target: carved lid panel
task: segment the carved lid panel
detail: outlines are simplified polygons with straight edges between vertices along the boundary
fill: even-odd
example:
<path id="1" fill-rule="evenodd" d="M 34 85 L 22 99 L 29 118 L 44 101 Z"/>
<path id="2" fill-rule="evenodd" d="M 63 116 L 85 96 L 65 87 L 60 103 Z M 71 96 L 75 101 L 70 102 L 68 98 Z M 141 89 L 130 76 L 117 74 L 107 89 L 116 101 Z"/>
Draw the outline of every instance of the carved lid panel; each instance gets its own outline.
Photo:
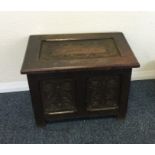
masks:
<path id="1" fill-rule="evenodd" d="M 139 67 L 139 64 L 131 50 L 123 34 L 118 32 L 116 33 L 101 33 L 79 34 L 75 34 L 53 35 L 34 35 L 30 36 L 26 53 L 24 61 L 21 72 L 24 73 L 48 72 L 65 71 L 70 71 L 90 69 L 112 69 L 119 68 L 117 69 L 126 68 Z"/>

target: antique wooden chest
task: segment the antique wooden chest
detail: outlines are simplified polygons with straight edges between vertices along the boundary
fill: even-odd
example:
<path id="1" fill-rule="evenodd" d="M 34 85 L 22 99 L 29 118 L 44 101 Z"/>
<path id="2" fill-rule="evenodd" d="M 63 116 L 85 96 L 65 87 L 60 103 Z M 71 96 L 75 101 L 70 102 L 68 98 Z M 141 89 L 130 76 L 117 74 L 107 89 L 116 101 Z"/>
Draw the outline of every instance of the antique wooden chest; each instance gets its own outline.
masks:
<path id="1" fill-rule="evenodd" d="M 121 118 L 125 117 L 127 109 L 128 97 L 131 73 L 132 67 L 140 67 L 126 40 L 122 33 L 117 32 L 115 33 L 70 34 L 58 35 L 34 35 L 30 36 L 24 61 L 21 71 L 22 74 L 27 74 L 28 80 L 36 122 L 38 126 L 42 126 L 51 120 L 59 120 L 83 117 L 83 118 L 104 116 L 113 115 Z"/>

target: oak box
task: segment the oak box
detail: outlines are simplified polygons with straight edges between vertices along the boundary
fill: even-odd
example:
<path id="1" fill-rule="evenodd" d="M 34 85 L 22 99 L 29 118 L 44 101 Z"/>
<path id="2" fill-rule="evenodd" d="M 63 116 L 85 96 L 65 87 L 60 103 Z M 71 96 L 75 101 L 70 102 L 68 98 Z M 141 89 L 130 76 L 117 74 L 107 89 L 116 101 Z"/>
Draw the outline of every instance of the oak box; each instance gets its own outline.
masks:
<path id="1" fill-rule="evenodd" d="M 25 57 L 21 71 L 22 74 L 27 74 L 29 86 L 31 94 L 33 108 L 37 125 L 41 126 L 46 124 L 46 122 L 53 120 L 58 120 L 84 117 L 86 118 L 112 115 L 124 118 L 127 110 L 128 97 L 132 67 L 140 67 L 126 40 L 122 33 L 116 33 L 69 34 L 59 35 L 34 35 L 30 36 Z"/>

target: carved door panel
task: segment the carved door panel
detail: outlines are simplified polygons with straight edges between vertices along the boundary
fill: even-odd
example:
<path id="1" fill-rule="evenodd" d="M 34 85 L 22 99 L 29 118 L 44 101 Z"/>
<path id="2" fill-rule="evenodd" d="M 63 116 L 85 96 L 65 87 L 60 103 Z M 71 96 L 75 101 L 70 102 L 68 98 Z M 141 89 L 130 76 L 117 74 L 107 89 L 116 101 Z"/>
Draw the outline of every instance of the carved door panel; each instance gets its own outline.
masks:
<path id="1" fill-rule="evenodd" d="M 73 79 L 69 78 L 61 79 L 63 78 L 58 79 L 60 78 L 55 79 L 53 77 L 52 79 L 44 80 L 40 83 L 41 87 L 41 93 L 43 105 L 45 113 L 56 114 L 62 114 L 73 113 L 77 111 L 75 100 L 75 90 L 74 88 L 75 82 Z"/>
<path id="2" fill-rule="evenodd" d="M 84 112 L 89 112 L 102 111 L 111 108 L 118 108 L 119 99 L 120 95 L 120 76 L 118 75 L 86 75 L 77 74 L 76 78 L 69 76 L 71 77 L 62 77 L 46 79 L 42 79 L 40 83 L 41 96 L 44 110 L 45 114 L 47 114 L 54 115 L 75 113 L 81 115 L 86 113 Z"/>
<path id="3" fill-rule="evenodd" d="M 107 75 L 103 76 L 95 76 L 88 78 L 86 86 L 87 87 L 86 104 L 86 110 L 89 111 L 101 111 L 109 108 L 113 108 L 118 107 L 119 98 L 120 92 L 120 77 L 116 75 Z"/>

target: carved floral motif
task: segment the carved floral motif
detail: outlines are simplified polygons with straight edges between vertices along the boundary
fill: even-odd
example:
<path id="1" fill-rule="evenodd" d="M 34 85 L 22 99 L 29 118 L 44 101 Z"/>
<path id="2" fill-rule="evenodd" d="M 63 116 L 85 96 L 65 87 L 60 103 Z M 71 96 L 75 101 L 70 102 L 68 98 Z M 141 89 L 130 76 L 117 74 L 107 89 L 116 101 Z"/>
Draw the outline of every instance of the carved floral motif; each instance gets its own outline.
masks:
<path id="1" fill-rule="evenodd" d="M 100 109 L 108 107 L 115 107 L 117 105 L 119 94 L 120 80 L 119 76 L 105 76 L 103 77 L 97 77 L 89 78 L 87 84 L 87 109 L 90 110 Z"/>
<path id="2" fill-rule="evenodd" d="M 69 79 L 64 80 L 52 79 L 50 80 L 45 80 L 41 82 L 41 89 L 43 101 L 45 111 L 50 112 L 55 112 L 70 111 L 74 111 L 75 109 L 74 105 L 73 92 L 73 81 Z"/>

